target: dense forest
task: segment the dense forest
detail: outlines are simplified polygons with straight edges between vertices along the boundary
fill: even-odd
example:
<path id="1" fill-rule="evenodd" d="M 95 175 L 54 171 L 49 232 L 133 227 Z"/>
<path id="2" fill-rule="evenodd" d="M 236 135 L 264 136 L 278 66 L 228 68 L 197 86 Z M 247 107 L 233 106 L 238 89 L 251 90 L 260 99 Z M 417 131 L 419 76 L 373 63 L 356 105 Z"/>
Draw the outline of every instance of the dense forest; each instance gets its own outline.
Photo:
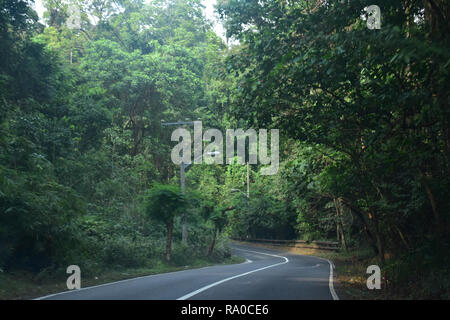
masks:
<path id="1" fill-rule="evenodd" d="M 342 253 L 365 250 L 389 273 L 394 285 L 416 283 L 424 297 L 450 298 L 450 215 L 450 109 L 449 105 L 450 39 L 450 4 L 445 0 L 364 1 L 280 0 L 219 0 L 215 9 L 226 31 L 225 41 L 213 31 L 213 22 L 205 17 L 201 0 L 42 0 L 46 10 L 41 21 L 29 0 L 0 0 L 0 272 L 6 274 L 22 270 L 35 274 L 64 272 L 67 265 L 78 264 L 86 275 L 110 268 L 127 268 L 154 265 L 161 261 L 175 265 L 186 265 L 199 258 L 218 263 L 230 257 L 229 238 L 326 240 L 339 241 Z M 186 173 L 186 192 L 180 189 L 180 167 L 171 161 L 173 128 L 163 123 L 201 120 L 204 128 L 280 129 L 280 169 L 276 175 L 261 175 L 261 165 L 193 164 Z M 368 30 L 364 8 L 375 3 L 381 8 L 381 29 Z M 78 25 L 71 25 L 73 7 L 80 9 Z M 182 223 L 187 222 L 187 239 L 182 239 Z M 247 195 L 247 173 L 250 191 Z"/>

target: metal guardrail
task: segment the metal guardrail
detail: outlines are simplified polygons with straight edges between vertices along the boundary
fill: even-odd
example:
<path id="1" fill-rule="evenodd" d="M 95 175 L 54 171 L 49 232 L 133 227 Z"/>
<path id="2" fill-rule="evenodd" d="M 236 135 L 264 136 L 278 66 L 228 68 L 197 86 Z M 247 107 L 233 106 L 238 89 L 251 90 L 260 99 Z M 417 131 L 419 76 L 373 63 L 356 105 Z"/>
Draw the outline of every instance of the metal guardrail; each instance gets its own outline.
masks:
<path id="1" fill-rule="evenodd" d="M 339 246 L 338 242 L 324 241 L 316 241 L 308 242 L 304 240 L 284 240 L 262 239 L 254 239 L 236 238 L 232 238 L 233 240 L 250 242 L 259 243 L 264 243 L 277 246 L 287 246 L 297 248 L 306 248 L 311 249 L 326 250 L 337 251 L 339 250 Z"/>

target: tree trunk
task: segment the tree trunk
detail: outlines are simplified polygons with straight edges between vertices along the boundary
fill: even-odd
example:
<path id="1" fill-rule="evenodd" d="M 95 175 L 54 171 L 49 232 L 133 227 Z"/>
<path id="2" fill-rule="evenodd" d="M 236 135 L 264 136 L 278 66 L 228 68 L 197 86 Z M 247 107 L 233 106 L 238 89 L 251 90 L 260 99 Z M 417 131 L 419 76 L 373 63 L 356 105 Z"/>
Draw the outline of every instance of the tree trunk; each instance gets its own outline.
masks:
<path id="1" fill-rule="evenodd" d="M 406 24 L 406 37 L 409 38 L 411 37 L 411 29 L 412 25 L 413 17 L 411 14 L 412 5 L 412 1 L 410 0 L 405 0 L 404 3 L 405 10 Z"/>
<path id="2" fill-rule="evenodd" d="M 441 39 L 445 39 L 448 35 L 450 31 L 448 20 L 450 15 L 450 6 L 446 0 L 423 0 L 424 7 L 425 19 L 430 29 L 430 33 Z"/>
<path id="3" fill-rule="evenodd" d="M 375 235 L 377 241 L 378 253 L 381 263 L 383 264 L 385 263 L 384 250 L 384 245 L 383 241 L 379 228 L 379 221 L 377 213 L 375 211 L 371 210 L 373 222 L 374 223 Z"/>
<path id="4" fill-rule="evenodd" d="M 369 241 L 370 246 L 371 246 L 374 251 L 375 254 L 378 255 L 379 251 L 376 240 L 371 233 L 365 220 L 362 213 L 357 209 L 349 202 L 346 202 L 347 206 L 350 208 L 351 212 L 355 214 L 363 225 L 364 227 L 364 231 Z"/>
<path id="5" fill-rule="evenodd" d="M 173 226 L 173 222 L 172 222 L 167 225 L 167 235 L 166 252 L 166 259 L 169 263 L 171 259 L 171 248 L 172 236 Z"/>
<path id="6" fill-rule="evenodd" d="M 333 199 L 335 205 L 337 217 L 336 216 L 338 228 L 339 234 L 340 232 L 339 238 L 341 242 L 341 244 L 345 251 L 347 251 L 347 245 L 345 236 L 345 232 L 343 223 L 342 218 L 343 216 L 341 203 L 341 199 L 339 198 L 336 202 L 336 199 Z"/>
<path id="7" fill-rule="evenodd" d="M 341 231 L 340 233 L 340 226 L 338 222 L 336 220 L 336 236 L 337 242 L 341 242 L 340 235 Z"/>
<path id="8" fill-rule="evenodd" d="M 422 181 L 424 186 L 431 205 L 434 217 L 437 227 L 438 235 L 441 237 L 444 231 L 444 226 L 441 220 L 440 214 L 437 207 L 437 204 L 431 189 L 424 175 L 422 175 Z"/>
<path id="9" fill-rule="evenodd" d="M 409 252 L 410 248 L 403 234 L 397 225 L 393 224 L 393 227 L 397 230 L 397 234 L 398 233 L 401 240 L 405 247 Z"/>
<path id="10" fill-rule="evenodd" d="M 217 232 L 217 228 L 215 228 L 214 231 L 213 237 L 211 241 L 209 246 L 207 255 L 210 256 L 211 256 L 212 252 L 213 252 L 216 240 Z"/>

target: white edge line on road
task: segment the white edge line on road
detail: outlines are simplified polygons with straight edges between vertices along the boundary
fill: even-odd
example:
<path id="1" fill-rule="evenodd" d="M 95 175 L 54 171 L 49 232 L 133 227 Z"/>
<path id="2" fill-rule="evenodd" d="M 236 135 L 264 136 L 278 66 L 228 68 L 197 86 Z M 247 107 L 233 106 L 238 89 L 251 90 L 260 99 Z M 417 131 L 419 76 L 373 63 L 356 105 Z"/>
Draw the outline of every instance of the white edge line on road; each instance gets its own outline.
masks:
<path id="1" fill-rule="evenodd" d="M 330 260 L 326 259 L 329 262 L 330 266 L 329 286 L 330 292 L 334 300 L 339 300 L 339 298 L 336 293 L 334 288 L 333 281 L 333 272 L 334 266 L 332 262 Z"/>
<path id="2" fill-rule="evenodd" d="M 311 256 L 322 260 L 324 260 L 328 262 L 330 266 L 329 279 L 329 290 L 333 300 L 339 300 L 339 298 L 334 288 L 334 278 L 333 271 L 335 268 L 333 262 L 325 258 L 313 256 Z M 251 252 L 265 254 L 265 253 L 253 251 L 250 251 Z M 248 251 L 250 250 L 242 250 L 244 251 Z M 243 249 L 239 249 L 237 250 L 241 250 Z"/>
<path id="3" fill-rule="evenodd" d="M 243 276 L 260 271 L 270 268 L 285 264 L 289 262 L 289 259 L 283 256 L 265 253 L 254 251 L 235 248 L 237 250 L 255 253 L 265 255 L 271 256 L 284 259 L 285 261 L 264 267 L 247 272 L 240 274 L 218 281 L 194 291 L 187 294 L 177 299 L 178 300 L 185 300 L 200 293 L 223 283 Z"/>
<path id="4" fill-rule="evenodd" d="M 311 256 L 322 260 L 324 260 L 328 262 L 330 266 L 329 279 L 329 290 L 333 300 L 339 300 L 339 298 L 334 288 L 334 285 L 333 280 L 334 282 L 333 270 L 335 267 L 332 261 L 329 260 L 325 258 L 313 256 Z M 254 251 L 249 251 L 252 252 L 256 252 Z M 239 249 L 237 250 L 241 250 L 243 249 Z M 248 250 L 244 250 L 242 251 L 246 251 Z M 255 253 L 259 253 L 261 252 L 257 252 Z"/>
<path id="5" fill-rule="evenodd" d="M 106 283 L 87 287 L 83 287 L 79 289 L 69 290 L 44 296 L 33 299 L 34 300 L 41 300 L 55 296 L 71 293 L 78 292 L 91 289 L 107 286 L 119 283 L 122 283 L 135 280 L 146 278 L 163 275 L 173 273 L 178 273 L 188 271 L 194 269 L 186 269 L 188 270 L 183 270 L 171 272 L 162 273 L 143 276 L 132 278 L 111 282 Z M 200 268 L 198 269 L 202 269 L 204 268 Z M 208 267 L 203 267 L 206 268 Z"/>
<path id="6" fill-rule="evenodd" d="M 334 278 L 333 273 L 333 269 L 335 268 L 333 262 L 325 258 L 324 258 L 313 256 L 319 259 L 324 260 L 328 262 L 330 267 L 329 278 L 329 289 L 333 300 L 339 300 L 339 298 L 336 292 L 335 291 L 333 282 Z"/>
<path id="7" fill-rule="evenodd" d="M 44 296 L 32 299 L 33 300 L 41 300 L 55 296 L 77 292 L 86 290 L 91 289 L 107 286 L 119 283 L 122 283 L 135 280 L 152 277 L 160 276 L 169 274 L 185 272 L 188 271 L 204 269 L 214 267 L 218 265 L 212 265 L 214 266 L 209 266 L 198 268 L 189 269 L 170 272 L 161 273 L 131 278 L 117 281 L 113 282 L 110 282 L 98 285 L 86 287 L 83 287 L 79 289 L 73 290 L 69 290 Z M 250 262 L 246 261 L 239 264 L 244 264 L 252 262 L 250 259 Z"/>

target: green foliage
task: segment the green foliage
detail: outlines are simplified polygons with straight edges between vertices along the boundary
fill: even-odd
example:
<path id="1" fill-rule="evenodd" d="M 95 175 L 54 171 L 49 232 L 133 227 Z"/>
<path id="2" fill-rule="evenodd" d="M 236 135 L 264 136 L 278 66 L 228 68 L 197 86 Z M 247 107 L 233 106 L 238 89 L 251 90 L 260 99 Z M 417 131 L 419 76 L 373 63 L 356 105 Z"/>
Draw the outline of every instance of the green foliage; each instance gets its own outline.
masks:
<path id="1" fill-rule="evenodd" d="M 206 97 L 206 81 L 215 79 L 209 63 L 220 61 L 217 51 L 226 48 L 202 14 L 200 1 L 185 2 L 166 0 L 149 3 L 141 1 L 44 1 L 46 26 L 37 22 L 37 16 L 26 1 L 4 1 L 0 2 L 0 110 L 0 267 L 4 270 L 30 269 L 34 272 L 51 273 L 70 264 L 79 264 L 85 273 L 91 274 L 105 268 L 153 265 L 164 258 L 165 228 L 160 222 L 172 221 L 178 228 L 179 221 L 173 218 L 187 202 L 175 187 L 159 186 L 160 203 L 148 202 L 161 182 L 174 181 L 175 167 L 170 160 L 170 132 L 161 128 L 161 119 L 195 118 L 212 103 Z M 210 238 L 211 222 L 199 218 L 199 211 L 189 207 L 190 221 L 198 232 L 208 231 L 205 236 L 191 238 L 188 251 L 195 257 L 205 257 Z M 69 5 L 77 5 L 81 11 L 81 29 L 70 29 L 66 26 Z M 174 230 L 174 241 L 178 242 L 179 230 Z M 184 257 L 173 263 L 182 265 Z M 96 17 L 96 24 L 87 17 Z M 158 211 L 149 209 L 153 204 Z"/>
<path id="2" fill-rule="evenodd" d="M 448 213 L 449 171 L 449 65 L 448 3 L 444 1 L 377 2 L 382 12 L 382 28 L 369 31 L 363 18 L 365 6 L 373 4 L 367 1 L 309 1 L 283 2 L 275 0 L 219 1 L 218 10 L 226 26 L 228 36 L 239 39 L 240 45 L 229 53 L 226 66 L 238 82 L 230 112 L 237 119 L 244 119 L 249 126 L 279 128 L 284 135 L 284 157 L 280 171 L 284 179 L 280 187 L 287 196 L 291 208 L 296 211 L 298 237 L 308 239 L 338 239 L 342 244 L 372 247 L 382 263 L 401 265 L 405 276 L 407 269 L 416 270 L 411 262 L 419 256 L 412 252 L 433 244 L 437 248 L 430 251 L 430 257 L 447 256 L 449 251 L 449 217 Z M 433 262 L 410 274 L 408 279 L 417 279 L 424 270 L 445 272 L 444 261 Z M 405 283 L 406 279 L 392 267 L 396 283 Z M 245 232 L 245 223 L 239 226 Z"/>
<path id="3" fill-rule="evenodd" d="M 181 214 L 186 207 L 187 203 L 185 197 L 178 186 L 166 185 L 155 185 L 146 195 L 146 211 L 149 216 L 150 217 L 167 225 L 172 224 L 175 217 Z"/>
<path id="4" fill-rule="evenodd" d="M 132 267 L 157 265 L 174 241 L 172 264 L 195 263 L 195 259 L 208 255 L 214 262 L 227 258 L 226 236 L 239 237 L 320 240 L 339 240 L 344 248 L 371 247 L 381 260 L 397 282 L 419 279 L 428 270 L 433 284 L 449 250 L 449 158 L 450 144 L 448 3 L 440 0 L 398 2 L 379 0 L 382 11 L 382 29 L 368 30 L 362 16 L 369 0 L 332 1 L 218 0 L 218 12 L 234 45 L 228 47 L 213 31 L 211 22 L 203 17 L 201 0 L 115 1 L 45 0 L 44 26 L 26 1 L 0 0 L 0 228 L 0 268 L 7 270 L 29 269 L 44 274 L 78 262 L 89 273 L 109 266 Z M 205 128 L 280 128 L 280 174 L 266 177 L 259 174 L 260 165 L 250 165 L 250 198 L 246 197 L 247 176 L 246 165 L 193 165 L 186 174 L 187 195 L 178 190 L 178 168 L 170 160 L 170 130 L 162 127 L 160 122 L 187 119 L 202 119 Z M 67 28 L 68 6 L 77 5 L 81 11 L 80 29 Z M 188 244 L 180 244 L 181 214 L 185 212 L 189 228 Z M 445 296 L 446 289 L 431 287 L 432 296 Z M 411 278 L 403 278 L 397 270 L 412 270 Z"/>
<path id="5" fill-rule="evenodd" d="M 107 237 L 104 241 L 104 247 L 101 255 L 101 261 L 108 265 L 112 265 L 120 267 L 132 267 L 152 266 L 151 263 L 153 257 L 157 256 L 157 249 L 148 238 L 142 237 L 132 239 L 132 238 L 120 235 L 122 236 L 113 236 Z"/>

